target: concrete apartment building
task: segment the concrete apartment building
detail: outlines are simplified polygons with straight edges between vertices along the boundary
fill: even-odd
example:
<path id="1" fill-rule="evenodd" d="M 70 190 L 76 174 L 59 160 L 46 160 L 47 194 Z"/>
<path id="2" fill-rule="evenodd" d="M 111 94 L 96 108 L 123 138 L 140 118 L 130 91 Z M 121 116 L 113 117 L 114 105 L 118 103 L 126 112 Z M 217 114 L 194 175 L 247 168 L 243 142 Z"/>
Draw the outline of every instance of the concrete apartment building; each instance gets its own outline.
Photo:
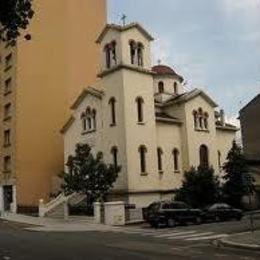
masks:
<path id="1" fill-rule="evenodd" d="M 251 170 L 254 174 L 256 181 L 257 195 L 256 193 L 258 203 L 258 207 L 260 207 L 260 94 L 259 94 L 243 108 L 241 109 L 240 114 L 240 118 L 242 135 L 242 139 L 244 151 L 248 161 Z"/>
<path id="2" fill-rule="evenodd" d="M 95 83 L 98 71 L 99 49 L 94 41 L 106 23 L 106 0 L 100 0 L 34 0 L 35 15 L 28 30 L 32 37 L 30 41 L 19 39 L 16 47 L 7 47 L 5 42 L 0 42 L 0 143 L 0 210 L 26 211 L 36 209 L 39 199 L 47 200 L 57 185 L 57 175 L 63 170 L 63 142 L 60 129 L 69 114 L 69 109 L 71 104 L 79 94 L 84 86 Z"/>
<path id="3" fill-rule="evenodd" d="M 107 25 L 97 40 L 102 58 L 101 63 L 100 82 L 84 90 L 72 106 L 72 115 L 63 128 L 65 153 L 64 158 L 66 163 L 68 156 L 74 154 L 76 143 L 87 143 L 93 148 L 93 152 L 101 151 L 107 163 L 118 164 L 123 166 L 112 193 L 112 199 L 122 200 L 138 207 L 143 207 L 156 200 L 173 197 L 175 190 L 180 187 L 185 172 L 193 166 L 202 165 L 206 167 L 213 166 L 217 174 L 221 174 L 223 164 L 235 138 L 237 128 L 225 122 L 224 112 L 217 109 L 218 105 L 203 90 L 195 89 L 186 92 L 183 83 L 183 77 L 177 74 L 172 68 L 162 65 L 152 66 L 151 57 L 151 43 L 153 38 L 139 23 L 133 23 L 125 26 L 115 25 Z"/>

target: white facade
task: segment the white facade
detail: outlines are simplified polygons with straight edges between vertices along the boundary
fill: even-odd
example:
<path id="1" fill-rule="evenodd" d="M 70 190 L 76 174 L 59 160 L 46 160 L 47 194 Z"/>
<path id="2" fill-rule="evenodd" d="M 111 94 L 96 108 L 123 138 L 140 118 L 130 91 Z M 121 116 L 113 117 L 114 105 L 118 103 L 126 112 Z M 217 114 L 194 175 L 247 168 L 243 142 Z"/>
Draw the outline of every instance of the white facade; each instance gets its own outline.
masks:
<path id="1" fill-rule="evenodd" d="M 122 168 L 113 191 L 110 197 L 123 200 L 138 207 L 145 206 L 155 200 L 172 197 L 176 189 L 180 187 L 184 171 L 188 170 L 193 166 L 199 166 L 202 162 L 214 167 L 216 174 L 220 174 L 220 168 L 235 137 L 236 127 L 227 124 L 216 110 L 217 106 L 215 102 L 202 91 L 197 89 L 185 93 L 183 86 L 183 78 L 167 66 L 159 65 L 152 68 L 151 61 L 150 44 L 153 38 L 138 24 L 131 24 L 126 26 L 107 25 L 97 41 L 100 45 L 103 56 L 101 67 L 100 80 L 95 88 L 91 87 L 85 89 L 73 105 L 73 115 L 63 128 L 65 153 L 65 163 L 69 155 L 73 154 L 77 143 L 88 143 L 92 147 L 94 152 L 103 151 L 105 162 L 112 163 L 116 160 Z M 205 159 L 205 149 L 207 154 Z"/>

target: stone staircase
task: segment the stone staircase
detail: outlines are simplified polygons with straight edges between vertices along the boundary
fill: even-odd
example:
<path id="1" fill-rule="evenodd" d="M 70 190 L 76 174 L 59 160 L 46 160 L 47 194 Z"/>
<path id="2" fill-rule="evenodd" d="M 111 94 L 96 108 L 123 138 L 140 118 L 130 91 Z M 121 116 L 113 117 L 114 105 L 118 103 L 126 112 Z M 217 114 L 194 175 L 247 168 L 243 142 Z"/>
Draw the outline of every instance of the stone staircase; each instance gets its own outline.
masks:
<path id="1" fill-rule="evenodd" d="M 86 199 L 86 195 L 81 194 L 77 193 L 74 193 L 68 196 L 64 195 L 66 194 L 61 193 L 61 194 L 51 201 L 47 203 L 45 203 L 41 200 L 40 199 L 39 206 L 39 215 L 40 217 L 44 217 L 64 219 L 68 219 L 69 215 L 68 205 L 76 205 Z"/>

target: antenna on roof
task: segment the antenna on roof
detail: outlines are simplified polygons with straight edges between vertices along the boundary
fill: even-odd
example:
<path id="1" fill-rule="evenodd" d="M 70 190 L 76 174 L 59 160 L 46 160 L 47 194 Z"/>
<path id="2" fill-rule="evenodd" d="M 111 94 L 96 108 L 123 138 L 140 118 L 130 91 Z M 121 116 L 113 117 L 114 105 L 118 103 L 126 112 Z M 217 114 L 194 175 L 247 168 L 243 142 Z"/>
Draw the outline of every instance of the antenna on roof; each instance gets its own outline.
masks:
<path id="1" fill-rule="evenodd" d="M 123 24 L 124 27 L 126 25 L 126 21 L 127 17 L 124 13 L 121 18 L 121 20 Z"/>

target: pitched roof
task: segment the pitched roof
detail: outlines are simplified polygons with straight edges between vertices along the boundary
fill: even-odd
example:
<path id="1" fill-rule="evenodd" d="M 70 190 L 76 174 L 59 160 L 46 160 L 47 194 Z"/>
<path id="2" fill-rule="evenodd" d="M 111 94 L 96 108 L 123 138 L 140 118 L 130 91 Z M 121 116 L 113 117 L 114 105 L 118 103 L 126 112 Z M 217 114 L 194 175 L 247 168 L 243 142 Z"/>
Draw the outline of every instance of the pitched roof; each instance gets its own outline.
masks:
<path id="1" fill-rule="evenodd" d="M 81 93 L 72 105 L 71 108 L 73 110 L 77 109 L 77 108 L 88 94 L 89 94 L 98 98 L 101 99 L 103 95 L 103 91 L 101 91 L 95 88 L 91 87 L 86 87 L 88 88 L 83 89 Z"/>
<path id="2" fill-rule="evenodd" d="M 75 120 L 76 119 L 72 116 L 71 116 L 64 125 L 60 131 L 62 134 L 65 134 L 66 132 L 73 123 Z"/>
<path id="3" fill-rule="evenodd" d="M 218 107 L 217 103 L 212 99 L 203 91 L 199 89 L 195 89 L 189 92 L 186 92 L 182 94 L 175 96 L 172 98 L 168 100 L 164 103 L 163 102 L 163 106 L 169 106 L 176 103 L 183 103 L 187 102 L 192 99 L 195 98 L 200 95 L 212 106 L 214 107 Z"/>
<path id="4" fill-rule="evenodd" d="M 258 102 L 256 101 L 260 102 L 260 94 L 259 94 L 255 97 L 247 104 L 240 110 L 240 113 L 247 109 L 249 106 L 255 102 Z"/>
<path id="5" fill-rule="evenodd" d="M 153 67 L 152 70 L 154 72 L 158 75 L 159 75 L 173 76 L 179 78 L 182 83 L 184 81 L 183 77 L 176 73 L 173 68 L 170 67 L 165 65 L 157 65 Z"/>
<path id="6" fill-rule="evenodd" d="M 155 113 L 156 119 L 157 121 L 161 121 L 171 123 L 181 124 L 182 122 L 181 120 L 175 117 L 171 116 L 168 114 L 164 112 L 157 112 Z"/>
<path id="7" fill-rule="evenodd" d="M 155 39 L 138 23 L 129 23 L 131 24 L 124 25 L 124 26 L 116 24 L 107 24 L 104 29 L 103 29 L 101 33 L 96 41 L 97 43 L 101 43 L 101 42 L 108 31 L 108 30 L 112 29 L 117 31 L 119 32 L 123 32 L 128 30 L 134 28 L 138 29 L 149 41 L 153 41 Z"/>

